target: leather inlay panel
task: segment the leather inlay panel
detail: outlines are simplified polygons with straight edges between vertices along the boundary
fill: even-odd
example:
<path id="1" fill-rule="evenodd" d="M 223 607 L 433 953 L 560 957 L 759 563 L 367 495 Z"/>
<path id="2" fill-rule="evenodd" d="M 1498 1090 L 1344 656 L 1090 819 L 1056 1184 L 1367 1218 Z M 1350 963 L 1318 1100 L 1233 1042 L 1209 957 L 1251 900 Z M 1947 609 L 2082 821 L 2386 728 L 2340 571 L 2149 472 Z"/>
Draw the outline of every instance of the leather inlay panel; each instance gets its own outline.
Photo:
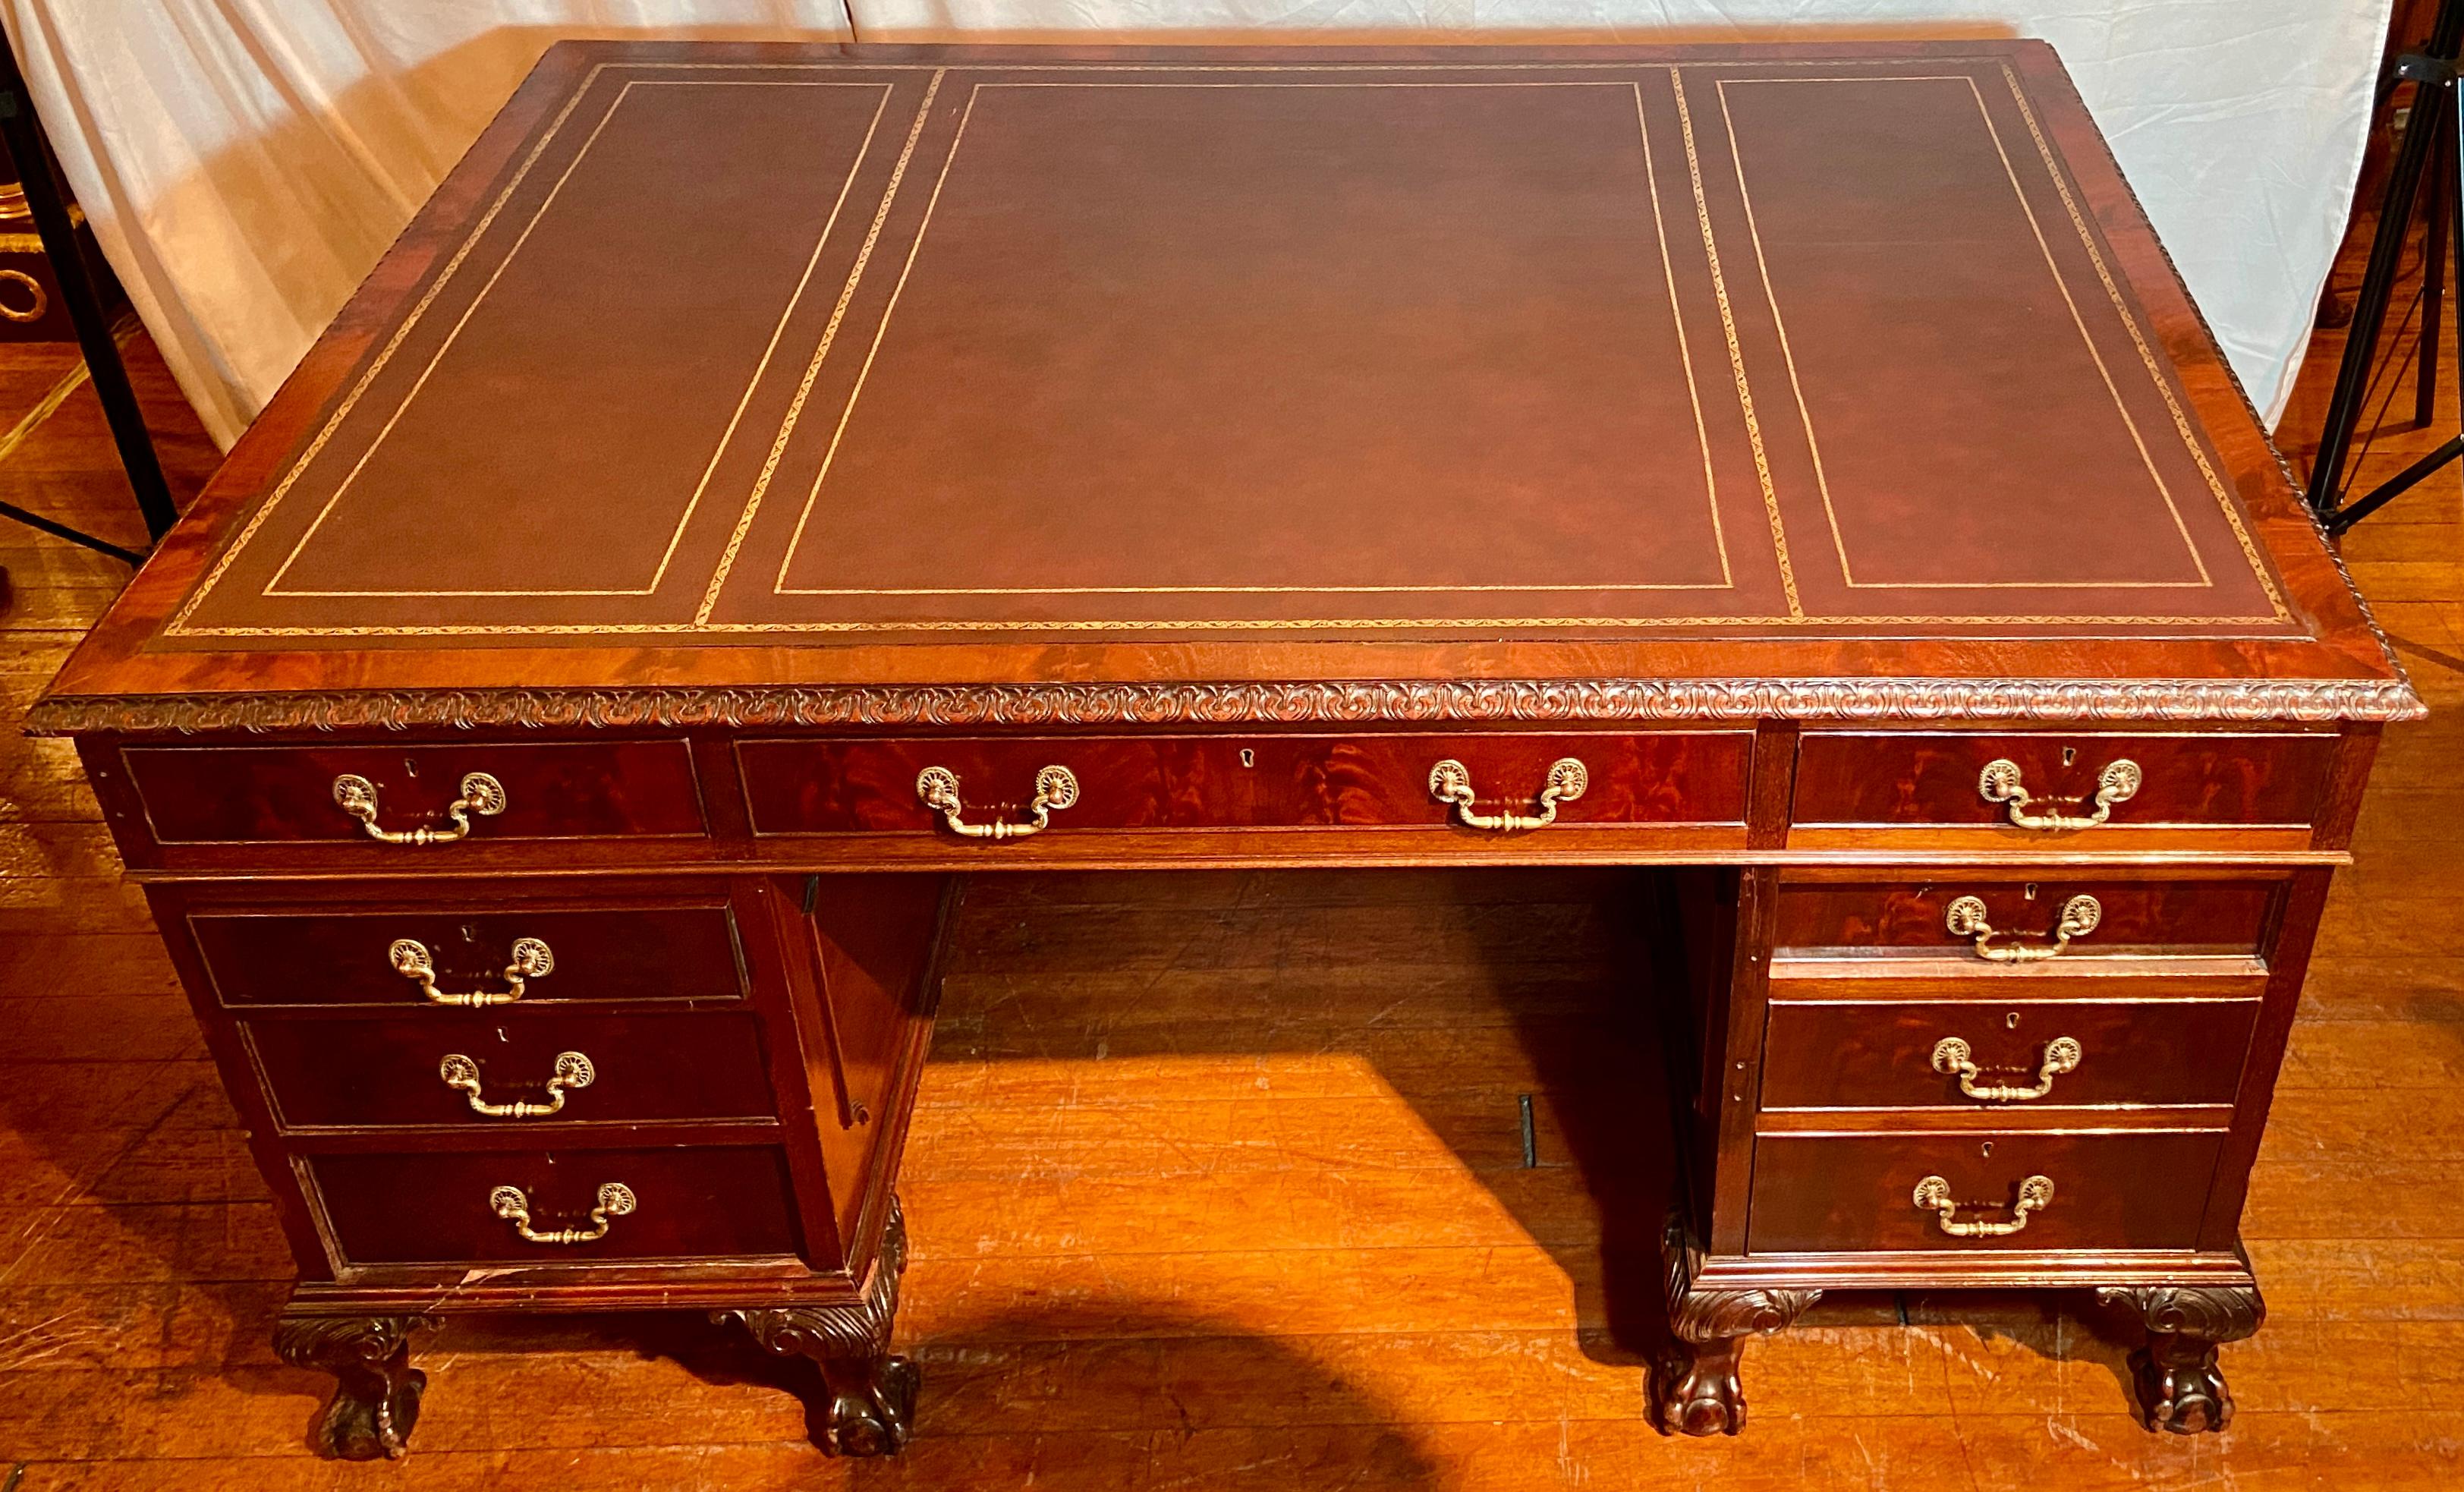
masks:
<path id="1" fill-rule="evenodd" d="M 439 646 L 438 640 L 922 641 L 1051 636 L 1760 636 L 1882 620 L 1912 632 L 2301 634 L 2005 60 L 1991 54 L 1925 60 L 1114 63 L 609 60 L 591 67 L 508 169 L 467 236 L 163 628 L 158 647 Z"/>

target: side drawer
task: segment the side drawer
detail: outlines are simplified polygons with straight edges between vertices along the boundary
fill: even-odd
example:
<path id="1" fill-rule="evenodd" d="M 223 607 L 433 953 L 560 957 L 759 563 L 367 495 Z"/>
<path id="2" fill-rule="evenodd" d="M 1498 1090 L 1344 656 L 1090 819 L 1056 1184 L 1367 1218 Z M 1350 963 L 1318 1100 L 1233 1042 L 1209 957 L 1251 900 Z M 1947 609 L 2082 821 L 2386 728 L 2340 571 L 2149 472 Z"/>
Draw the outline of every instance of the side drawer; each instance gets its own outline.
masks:
<path id="1" fill-rule="evenodd" d="M 2200 1130 L 2121 1133 L 1915 1133 L 1767 1135 L 1757 1137 L 1748 1227 L 1749 1254 L 2019 1249 L 2189 1249 L 2196 1241 L 2224 1132 Z M 1939 1212 L 1915 1200 L 1921 1181 L 1941 1177 L 1960 1223 L 2008 1224 L 2026 1180 L 2039 1175 L 2052 1183 L 2052 1196 L 2018 1231 L 1982 1238 L 1945 1233 Z"/>
<path id="2" fill-rule="evenodd" d="M 166 845 L 308 843 L 365 844 L 373 853 L 385 848 L 340 800 L 338 784 L 353 779 L 363 784 L 375 826 L 389 833 L 453 832 L 451 810 L 473 775 L 484 775 L 500 789 L 500 808 L 466 810 L 468 843 L 654 837 L 704 837 L 709 833 L 688 743 L 680 739 L 595 742 L 259 746 L 124 745 L 119 754 L 154 842 Z"/>
<path id="3" fill-rule="evenodd" d="M 2274 830 L 2285 848 L 2305 845 L 2329 779 L 2337 739 L 2332 733 L 2243 734 L 1864 732 L 1807 731 L 1799 744 L 1792 815 L 1792 844 L 1815 846 L 1852 840 L 1861 832 L 1909 828 L 1960 831 L 1983 844 L 2054 843 L 2080 847 L 2125 847 L 2164 829 Z M 2079 820 L 2096 816 L 2100 790 L 2127 780 L 2129 791 L 2113 793 L 2101 823 L 2084 828 L 2025 827 L 2013 817 Z M 1987 768 L 2007 762 L 2003 787 L 1988 792 Z"/>
<path id="4" fill-rule="evenodd" d="M 2235 1101 L 2258 999 L 2119 1001 L 1991 998 L 1881 1002 L 1782 1000 L 1775 984 L 1763 1057 L 1761 1105 L 1765 1110 L 1944 1108 L 2003 1110 L 2019 1120 L 2035 1111 L 2079 1106 L 2230 1106 Z M 2047 1088 L 2035 1099 L 1971 1097 L 1962 1089 L 1963 1076 L 1971 1090 Z M 2057 1042 L 2071 1044 L 2050 1064 L 2047 1055 Z M 1936 1055 L 1947 1041 L 1959 1043 L 1938 1063 Z"/>
<path id="5" fill-rule="evenodd" d="M 1479 813 L 1535 815 L 1555 763 L 1566 758 L 1582 763 L 1583 790 L 1555 806 L 1558 824 L 1744 824 L 1752 733 L 1713 730 L 1655 732 L 1274 735 L 752 740 L 737 746 L 753 827 L 758 834 L 953 834 L 918 792 L 921 773 L 936 766 L 956 778 L 969 822 L 1015 822 L 1024 818 L 1045 767 L 1065 767 L 1078 786 L 1076 801 L 1051 814 L 1052 834 L 1131 829 L 1333 827 L 1445 829 L 1455 809 L 1432 790 L 1432 772 L 1441 760 L 1462 764 Z"/>
<path id="6" fill-rule="evenodd" d="M 507 899 L 500 887 L 473 885 L 466 895 L 449 900 L 311 908 L 292 904 L 190 906 L 184 916 L 218 999 L 227 1007 L 331 1004 L 452 1008 L 429 997 L 429 982 L 440 996 L 506 995 L 520 978 L 518 1004 L 525 1008 L 581 1000 L 740 1000 L 748 985 L 735 913 L 719 889 L 692 894 L 693 905 L 656 899 L 627 903 L 600 894 L 584 907 Z M 546 972 L 540 973 L 539 946 L 546 948 Z"/>
<path id="7" fill-rule="evenodd" d="M 303 1162 L 336 1247 L 345 1264 L 492 1263 L 559 1264 L 618 1260 L 788 1256 L 799 1251 L 789 1171 L 782 1152 L 765 1147 L 641 1150 L 495 1151 L 423 1153 L 319 1154 Z M 589 1240 L 526 1240 L 493 1200 L 502 1188 L 516 1189 L 533 1233 L 605 1232 Z M 612 1185 L 623 1188 L 630 1207 L 592 1217 Z"/>
<path id="8" fill-rule="evenodd" d="M 424 1013 L 409 1020 L 299 1019 L 242 1020 L 239 1027 L 278 1121 L 285 1129 L 431 1125 L 507 1130 L 662 1120 L 774 1120 L 776 1112 L 757 1022 L 749 1013 L 605 1017 L 544 1011 Z M 478 1106 L 527 1105 L 532 1112 L 487 1114 Z"/>
<path id="9" fill-rule="evenodd" d="M 2156 954 L 2263 957 L 2286 882 L 2282 877 L 2262 875 L 2169 878 L 2077 871 L 2058 867 L 2019 870 L 1948 870 L 1932 879 L 1887 875 L 1871 879 L 1806 878 L 1784 882 L 1778 895 L 1774 942 L 1779 950 L 1848 956 L 1936 956 L 1987 968 L 2000 960 L 1989 954 L 2023 954 L 2032 962 L 2058 957 L 2065 967 Z"/>

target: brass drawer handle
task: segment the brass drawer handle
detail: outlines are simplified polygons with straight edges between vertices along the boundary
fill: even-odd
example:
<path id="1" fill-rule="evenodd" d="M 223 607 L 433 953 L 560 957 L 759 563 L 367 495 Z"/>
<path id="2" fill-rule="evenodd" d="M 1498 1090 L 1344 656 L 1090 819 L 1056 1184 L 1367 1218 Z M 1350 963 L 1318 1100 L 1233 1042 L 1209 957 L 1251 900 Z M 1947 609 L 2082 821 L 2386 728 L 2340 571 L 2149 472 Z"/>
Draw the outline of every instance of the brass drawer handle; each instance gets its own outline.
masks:
<path id="1" fill-rule="evenodd" d="M 2050 943 L 1995 945 L 1990 940 L 2002 934 L 1989 923 L 1986 904 L 1976 896 L 1961 896 L 1946 910 L 1945 926 L 1955 936 L 1972 938 L 1978 955 L 1996 962 L 2028 962 L 2053 958 L 2062 953 L 2073 939 L 2093 932 L 2101 924 L 2101 907 L 2094 896 L 2080 893 L 2064 903 Z"/>
<path id="2" fill-rule="evenodd" d="M 494 1104 L 483 1099 L 480 1072 L 473 1059 L 459 1053 L 447 1055 L 439 1065 L 439 1075 L 449 1087 L 464 1093 L 473 1112 L 491 1118 L 532 1118 L 555 1115 L 564 1108 L 568 1091 L 589 1086 L 595 1079 L 595 1068 L 585 1054 L 566 1050 L 556 1057 L 552 1075 L 544 1086 L 549 1096 L 546 1102 L 517 1101 Z"/>
<path id="3" fill-rule="evenodd" d="M 543 1231 L 533 1229 L 526 1194 L 518 1187 L 505 1184 L 490 1193 L 490 1206 L 496 1216 L 513 1223 L 516 1233 L 526 1242 L 553 1245 L 573 1245 L 596 1241 L 608 1235 L 613 1218 L 632 1213 L 638 1205 L 634 1195 L 626 1184 L 612 1181 L 600 1186 L 588 1227 Z"/>
<path id="4" fill-rule="evenodd" d="M 2130 800 L 2143 784 L 2144 773 L 2136 762 L 2123 757 L 2108 763 L 2098 776 L 2098 788 L 2091 804 L 2092 812 L 2083 816 L 2050 812 L 2038 814 L 2028 811 L 2035 800 L 2024 789 L 2021 767 L 2007 758 L 1991 761 L 1983 770 L 1978 783 L 1981 796 L 1989 802 L 2007 803 L 2010 823 L 2024 829 L 2050 831 L 2079 830 L 2106 823 L 2114 805 Z"/>
<path id="5" fill-rule="evenodd" d="M 1452 804 L 1461 823 L 1467 827 L 1488 831 L 1530 830 L 1546 826 L 1556 821 L 1558 804 L 1581 799 L 1589 784 L 1586 765 L 1578 758 L 1565 757 L 1551 763 L 1537 801 L 1541 811 L 1536 816 L 1512 813 L 1485 815 L 1475 812 L 1476 800 L 1467 767 L 1452 757 L 1436 762 L 1430 773 L 1429 789 L 1439 801 Z"/>
<path id="6" fill-rule="evenodd" d="M 505 791 L 497 779 L 486 773 L 476 772 L 465 776 L 460 784 L 460 796 L 446 809 L 451 828 L 419 827 L 403 832 L 379 827 L 377 788 L 368 779 L 351 774 L 340 775 L 333 782 L 332 797 L 347 815 L 359 822 L 367 835 L 385 844 L 423 845 L 455 842 L 468 836 L 472 829 L 470 815 L 494 816 L 502 812 L 508 803 Z"/>
<path id="7" fill-rule="evenodd" d="M 1022 838 L 1041 832 L 1049 826 L 1051 812 L 1070 807 L 1079 800 L 1079 782 L 1067 768 L 1057 764 L 1045 766 L 1035 777 L 1036 795 L 1028 806 L 1030 822 L 1022 823 L 1003 821 L 971 824 L 963 820 L 964 805 L 957 774 L 941 766 L 929 766 L 920 773 L 916 782 L 917 794 L 927 807 L 942 815 L 950 830 L 968 838 L 998 840 Z"/>
<path id="8" fill-rule="evenodd" d="M 1975 1086 L 1981 1071 L 1973 1063 L 1969 1043 L 1958 1037 L 1945 1037 L 1934 1045 L 1930 1059 L 1933 1069 L 1946 1075 L 1956 1073 L 1962 1094 L 1985 1102 L 2014 1102 L 2040 1099 L 2051 1093 L 2057 1076 L 2075 1070 L 2084 1055 L 2079 1042 L 2066 1036 L 2047 1042 L 2034 1087 Z"/>
<path id="9" fill-rule="evenodd" d="M 515 941 L 510 951 L 511 961 L 501 973 L 508 987 L 503 991 L 443 992 L 438 989 L 432 956 L 421 942 L 407 938 L 395 941 L 388 949 L 388 960 L 398 973 L 417 982 L 425 998 L 432 1003 L 463 1007 L 483 1007 L 509 1004 L 524 996 L 529 978 L 542 977 L 554 972 L 554 955 L 545 941 L 525 936 Z"/>
<path id="10" fill-rule="evenodd" d="M 2000 1238 L 2017 1234 L 2026 1228 L 2031 1214 L 2047 1206 L 2056 1193 L 2053 1181 L 2038 1174 L 2020 1181 L 2010 1219 L 1959 1221 L 1955 1216 L 1960 1204 L 1951 1195 L 1948 1182 L 1940 1175 L 1927 1175 L 1917 1184 L 1912 1197 L 1915 1207 L 1938 1214 L 1937 1225 L 1945 1235 L 1961 1238 Z"/>

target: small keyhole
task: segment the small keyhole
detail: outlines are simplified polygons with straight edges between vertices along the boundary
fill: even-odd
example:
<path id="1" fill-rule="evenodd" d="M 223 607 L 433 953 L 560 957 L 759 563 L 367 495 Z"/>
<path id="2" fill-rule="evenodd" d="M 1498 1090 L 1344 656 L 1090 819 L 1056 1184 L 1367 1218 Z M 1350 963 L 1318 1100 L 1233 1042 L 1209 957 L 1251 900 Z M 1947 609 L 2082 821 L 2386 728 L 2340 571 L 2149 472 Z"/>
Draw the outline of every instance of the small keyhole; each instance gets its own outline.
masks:
<path id="1" fill-rule="evenodd" d="M 2035 883 L 2027 883 L 2024 888 L 2024 899 L 2033 901 L 2038 896 L 2038 885 Z"/>
<path id="2" fill-rule="evenodd" d="M 1255 757 L 1253 750 L 1243 748 L 1239 753 L 1241 763 L 1244 768 L 1255 768 Z"/>
<path id="3" fill-rule="evenodd" d="M 2073 747 L 2063 747 L 2060 756 L 2061 763 L 2065 768 L 2074 765 L 2077 757 L 2077 750 Z"/>
<path id="4" fill-rule="evenodd" d="M 1993 1150 L 1993 1142 L 1988 1141 L 1982 1144 L 1980 1148 L 1980 1156 L 1990 1158 Z"/>
<path id="5" fill-rule="evenodd" d="M 416 779 L 416 765 L 410 758 L 405 758 L 404 764 L 406 776 Z"/>
<path id="6" fill-rule="evenodd" d="M 2016 1030 L 2020 1022 L 2020 1013 L 2013 1011 L 2008 1014 L 2006 1020 L 2006 1029 Z"/>

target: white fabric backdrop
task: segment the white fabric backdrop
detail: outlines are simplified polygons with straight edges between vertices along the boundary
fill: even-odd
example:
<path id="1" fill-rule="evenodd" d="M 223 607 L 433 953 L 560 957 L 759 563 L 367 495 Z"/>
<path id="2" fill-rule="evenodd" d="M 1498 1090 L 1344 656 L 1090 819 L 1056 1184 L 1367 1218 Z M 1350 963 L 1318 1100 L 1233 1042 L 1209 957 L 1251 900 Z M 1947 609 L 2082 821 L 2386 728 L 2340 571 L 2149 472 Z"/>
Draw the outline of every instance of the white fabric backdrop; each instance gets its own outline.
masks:
<path id="1" fill-rule="evenodd" d="M 849 31 L 836 0 L 0 0 L 31 86 L 99 242 L 209 430 L 227 446 L 272 393 L 341 303 L 548 43 L 561 36 L 834 37 Z M 861 39 L 1627 40 L 2021 34 L 2051 40 L 2062 55 L 2237 370 L 2263 410 L 2281 408 L 2349 203 L 2389 0 L 847 0 Z"/>

